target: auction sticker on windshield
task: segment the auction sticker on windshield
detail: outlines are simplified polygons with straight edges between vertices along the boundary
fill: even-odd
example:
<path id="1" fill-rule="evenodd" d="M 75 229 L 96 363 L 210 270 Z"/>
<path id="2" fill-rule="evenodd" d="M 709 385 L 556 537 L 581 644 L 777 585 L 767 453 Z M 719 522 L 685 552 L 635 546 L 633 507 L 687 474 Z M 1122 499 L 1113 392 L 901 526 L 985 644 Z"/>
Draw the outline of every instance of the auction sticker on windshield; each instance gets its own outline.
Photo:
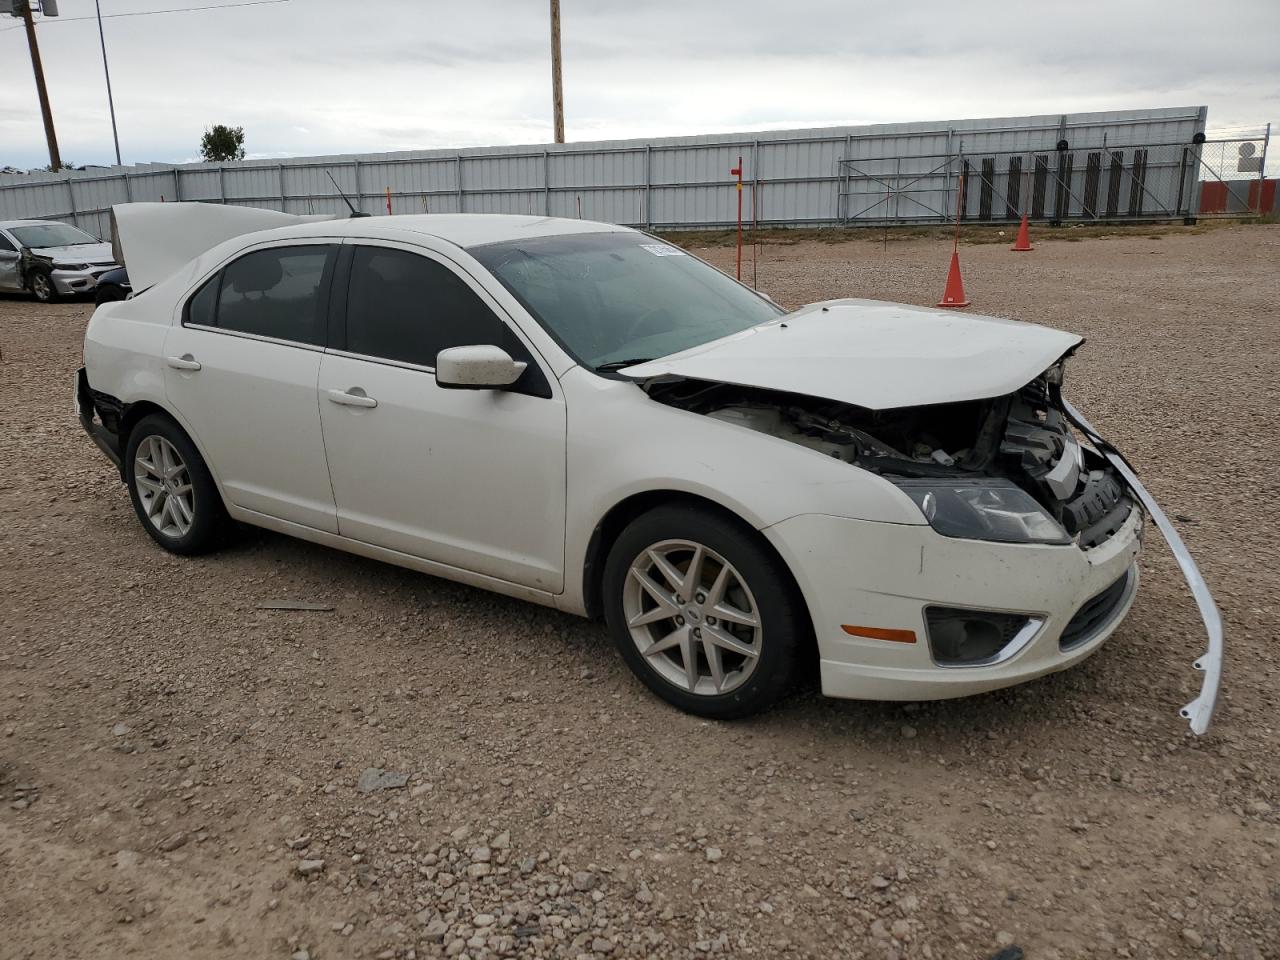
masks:
<path id="1" fill-rule="evenodd" d="M 685 256 L 686 252 L 678 248 L 663 244 L 641 244 L 638 246 L 656 256 Z"/>

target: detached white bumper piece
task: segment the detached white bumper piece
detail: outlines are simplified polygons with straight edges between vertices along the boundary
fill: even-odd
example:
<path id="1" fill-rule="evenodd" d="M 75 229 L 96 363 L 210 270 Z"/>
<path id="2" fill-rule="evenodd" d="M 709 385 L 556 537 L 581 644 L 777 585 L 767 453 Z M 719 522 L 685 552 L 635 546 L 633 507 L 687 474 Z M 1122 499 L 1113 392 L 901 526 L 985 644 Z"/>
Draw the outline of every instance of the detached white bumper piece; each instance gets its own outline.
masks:
<path id="1" fill-rule="evenodd" d="M 1104 440 L 1078 410 L 1062 397 L 1062 404 L 1069 416 L 1104 457 L 1115 466 L 1146 509 L 1169 546 L 1189 586 L 1205 625 L 1208 637 L 1208 649 L 1193 665 L 1204 674 L 1200 694 L 1180 710 L 1180 715 L 1188 721 L 1193 732 L 1200 736 L 1208 730 L 1214 713 L 1220 684 L 1224 645 L 1224 638 L 1220 613 L 1204 579 L 1184 542 L 1160 506 L 1142 484 L 1123 456 Z"/>

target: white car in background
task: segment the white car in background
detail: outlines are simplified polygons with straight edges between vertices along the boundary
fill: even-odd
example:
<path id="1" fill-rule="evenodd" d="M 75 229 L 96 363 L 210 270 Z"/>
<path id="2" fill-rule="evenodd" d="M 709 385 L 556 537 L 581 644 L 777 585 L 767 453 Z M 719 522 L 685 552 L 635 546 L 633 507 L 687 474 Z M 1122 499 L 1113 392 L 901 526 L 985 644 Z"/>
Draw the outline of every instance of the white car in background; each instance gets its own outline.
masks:
<path id="1" fill-rule="evenodd" d="M 40 302 L 51 302 L 62 296 L 83 295 L 94 292 L 99 276 L 118 268 L 111 245 L 73 226 L 58 221 L 40 220 L 0 221 L 0 292 L 28 292 Z"/>
<path id="2" fill-rule="evenodd" d="M 659 696 L 697 715 L 732 719 L 766 708 L 786 690 L 802 661 L 816 657 L 826 695 L 887 700 L 950 698 L 1005 687 L 1072 666 L 1091 654 L 1116 630 L 1135 599 L 1145 504 L 1174 547 L 1210 628 L 1201 694 L 1181 712 L 1202 733 L 1214 710 L 1223 643 L 1215 606 L 1179 539 L 1125 463 L 1061 397 L 1063 368 L 1082 338 L 1035 325 L 889 303 L 843 299 L 788 312 L 681 249 L 631 229 L 585 221 L 498 215 L 431 215 L 309 221 L 262 212 L 117 207 L 117 228 L 136 296 L 98 307 L 88 327 L 77 391 L 81 422 L 119 468 L 143 527 L 166 550 L 189 555 L 217 546 L 231 519 L 603 620 L 631 669 Z"/>

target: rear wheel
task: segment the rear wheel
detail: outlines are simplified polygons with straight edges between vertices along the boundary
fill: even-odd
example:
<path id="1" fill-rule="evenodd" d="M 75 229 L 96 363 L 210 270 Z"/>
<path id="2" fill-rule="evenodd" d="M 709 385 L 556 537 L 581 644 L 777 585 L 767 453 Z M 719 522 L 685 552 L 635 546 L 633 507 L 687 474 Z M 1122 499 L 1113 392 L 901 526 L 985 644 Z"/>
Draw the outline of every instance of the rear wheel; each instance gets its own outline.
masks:
<path id="1" fill-rule="evenodd" d="M 684 504 L 656 508 L 633 521 L 612 546 L 604 572 L 604 607 L 611 634 L 627 664 L 647 686 L 665 700 L 689 712 L 718 719 L 733 719 L 762 711 L 779 698 L 791 684 L 801 640 L 808 632 L 807 614 L 787 569 L 751 530 L 713 512 Z"/>
<path id="2" fill-rule="evenodd" d="M 220 543 L 229 523 L 219 492 L 201 456 L 183 430 L 171 418 L 154 413 L 142 419 L 130 432 L 125 459 L 126 479 L 132 503 L 140 521 L 150 536 L 166 550 L 186 555 L 208 552 Z"/>
<path id="3" fill-rule="evenodd" d="M 32 271 L 28 281 L 29 289 L 36 300 L 43 303 L 51 303 L 58 299 L 56 287 L 49 272 L 41 267 Z"/>

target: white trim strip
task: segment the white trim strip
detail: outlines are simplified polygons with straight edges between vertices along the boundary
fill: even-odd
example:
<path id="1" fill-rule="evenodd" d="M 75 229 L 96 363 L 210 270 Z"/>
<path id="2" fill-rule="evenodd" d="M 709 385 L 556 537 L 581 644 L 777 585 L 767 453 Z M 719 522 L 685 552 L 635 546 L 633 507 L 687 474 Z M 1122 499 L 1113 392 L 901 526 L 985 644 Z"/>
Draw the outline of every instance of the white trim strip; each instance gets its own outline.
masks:
<path id="1" fill-rule="evenodd" d="M 1160 506 L 1137 478 L 1136 474 L 1117 451 L 1103 439 L 1078 410 L 1062 397 L 1063 407 L 1070 418 L 1094 444 L 1100 454 L 1113 464 L 1148 511 L 1170 548 L 1189 586 L 1205 625 L 1208 637 L 1208 649 L 1193 665 L 1205 674 L 1199 696 L 1182 708 L 1179 714 L 1187 720 L 1194 734 L 1202 735 L 1208 730 L 1212 719 L 1220 686 L 1222 662 L 1224 654 L 1224 636 L 1220 612 L 1199 569 L 1182 539 Z"/>

